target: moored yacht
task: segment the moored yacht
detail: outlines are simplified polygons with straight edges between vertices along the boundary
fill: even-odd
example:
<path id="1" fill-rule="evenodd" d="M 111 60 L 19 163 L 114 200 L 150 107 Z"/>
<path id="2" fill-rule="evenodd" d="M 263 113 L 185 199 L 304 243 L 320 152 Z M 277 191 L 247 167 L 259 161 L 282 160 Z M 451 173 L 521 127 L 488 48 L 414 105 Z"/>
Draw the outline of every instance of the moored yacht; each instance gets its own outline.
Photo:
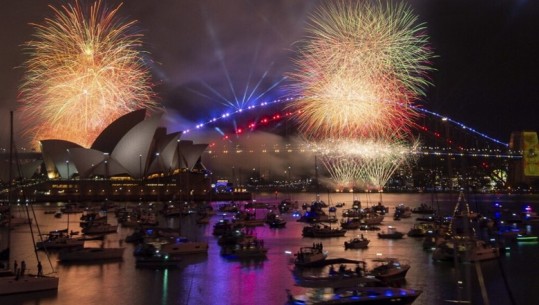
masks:
<path id="1" fill-rule="evenodd" d="M 332 289 L 327 289 L 312 291 L 300 296 L 293 296 L 287 289 L 288 297 L 287 305 L 342 305 L 349 304 L 390 305 L 408 305 L 413 303 L 422 292 L 418 290 L 384 287 L 358 287 L 356 288 L 346 289 L 335 291 Z"/>
<path id="2" fill-rule="evenodd" d="M 433 253 L 432 258 L 433 260 L 448 261 L 454 261 L 455 258 L 464 262 L 474 262 L 495 259 L 499 257 L 500 253 L 499 248 L 484 241 L 472 237 L 470 238 L 457 236 L 446 240 L 437 246 Z"/>
<path id="3" fill-rule="evenodd" d="M 14 294 L 18 294 L 34 292 L 54 290 L 58 289 L 59 282 L 59 278 L 54 276 L 38 275 L 29 274 L 22 276 L 11 273 L 5 273 L 0 276 L 0 296 L 5 295 Z"/>
<path id="4" fill-rule="evenodd" d="M 331 228 L 330 226 L 324 225 L 315 224 L 315 225 L 308 226 L 303 228 L 302 235 L 305 237 L 316 237 L 320 238 L 329 237 L 341 237 L 345 235 L 346 231 L 345 229 Z"/>
<path id="5" fill-rule="evenodd" d="M 60 252 L 58 257 L 61 262 L 101 262 L 105 260 L 119 260 L 123 259 L 123 255 L 125 248 L 112 248 L 90 247 L 84 248 L 66 249 Z"/>
<path id="6" fill-rule="evenodd" d="M 315 244 L 311 247 L 301 247 L 297 253 L 295 254 L 296 258 L 295 257 L 294 264 L 298 267 L 309 267 L 318 265 L 322 262 L 325 261 L 328 255 L 328 252 L 323 250 L 322 244 Z"/>
<path id="7" fill-rule="evenodd" d="M 207 242 L 191 241 L 184 237 L 176 237 L 162 240 L 149 241 L 148 243 L 153 244 L 155 247 L 157 249 L 172 256 L 176 255 L 199 254 L 207 254 L 209 246 Z"/>
<path id="8" fill-rule="evenodd" d="M 369 243 L 370 243 L 370 240 L 361 235 L 361 236 L 356 237 L 344 242 L 344 245 L 345 249 L 363 249 L 367 248 Z"/>

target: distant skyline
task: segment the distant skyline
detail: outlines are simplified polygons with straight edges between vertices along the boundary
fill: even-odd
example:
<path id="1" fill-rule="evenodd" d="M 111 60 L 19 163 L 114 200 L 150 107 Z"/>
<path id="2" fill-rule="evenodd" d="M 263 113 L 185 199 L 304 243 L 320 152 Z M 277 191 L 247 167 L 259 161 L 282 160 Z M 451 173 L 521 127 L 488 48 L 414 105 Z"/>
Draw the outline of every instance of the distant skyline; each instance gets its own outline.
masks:
<path id="1" fill-rule="evenodd" d="M 286 95 L 288 87 L 284 76 L 293 69 L 295 43 L 304 38 L 305 21 L 321 1 L 302 0 L 294 1 L 283 0 L 261 1 L 248 0 L 214 1 L 206 0 L 158 1 L 130 0 L 125 2 L 118 13 L 127 20 L 138 19 L 137 26 L 144 35 L 145 49 L 153 75 L 155 89 L 163 106 L 180 122 L 192 122 L 170 126 L 180 131 L 237 107 L 249 105 L 248 98 L 259 98 L 256 103 Z M 539 37 L 536 30 L 539 26 L 539 2 L 529 0 L 480 0 L 471 2 L 463 0 L 413 0 L 408 2 L 421 22 L 425 22 L 432 47 L 436 56 L 432 65 L 437 70 L 430 75 L 433 86 L 428 88 L 425 99 L 417 102 L 423 107 L 449 117 L 507 143 L 512 130 L 539 130 L 539 109 L 537 105 L 539 86 Z M 20 66 L 26 58 L 21 45 L 30 39 L 34 29 L 28 23 L 42 23 L 44 18 L 53 16 L 47 4 L 58 6 L 72 1 L 42 1 L 20 0 L 5 3 L 0 14 L 0 37 L 2 44 L 0 51 L 0 120 L 5 126 L 0 127 L 0 145 L 7 145 L 9 110 L 17 110 L 17 95 L 24 71 Z M 103 1 L 110 7 L 116 6 L 120 1 Z M 258 110 L 252 113 L 254 118 L 265 113 Z"/>

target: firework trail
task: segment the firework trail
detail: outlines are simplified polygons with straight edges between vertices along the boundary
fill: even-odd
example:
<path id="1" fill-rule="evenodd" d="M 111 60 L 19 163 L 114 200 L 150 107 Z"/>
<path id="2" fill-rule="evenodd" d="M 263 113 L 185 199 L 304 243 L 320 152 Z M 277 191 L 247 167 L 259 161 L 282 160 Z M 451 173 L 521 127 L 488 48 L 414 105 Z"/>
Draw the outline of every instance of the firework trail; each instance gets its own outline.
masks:
<path id="1" fill-rule="evenodd" d="M 295 82 L 295 90 L 301 92 L 305 97 L 292 104 L 294 108 L 301 109 L 302 113 L 299 119 L 301 132 L 310 139 L 321 139 L 337 135 L 351 137 L 355 136 L 378 137 L 392 132 L 395 128 L 403 130 L 410 129 L 418 113 L 409 106 L 416 99 L 424 94 L 424 88 L 429 84 L 426 73 L 430 71 L 429 61 L 432 56 L 423 24 L 417 24 L 417 19 L 406 4 L 393 5 L 389 2 L 385 5 L 380 2 L 373 4 L 366 1 L 332 1 L 327 3 L 311 17 L 308 38 L 301 49 L 299 58 L 296 62 L 296 71 L 289 75 Z"/>
<path id="2" fill-rule="evenodd" d="M 338 185 L 344 187 L 361 187 L 382 190 L 389 179 L 393 175 L 397 169 L 405 169 L 410 167 L 415 162 L 417 154 L 414 154 L 419 144 L 419 141 L 415 141 L 411 144 L 399 139 L 397 135 L 394 139 L 364 140 L 352 140 L 348 139 L 344 140 L 327 140 L 311 144 L 321 156 L 322 163 L 331 175 L 333 181 Z"/>
<path id="3" fill-rule="evenodd" d="M 44 139 L 63 139 L 89 147 L 102 130 L 120 116 L 140 108 L 157 109 L 150 81 L 150 73 L 144 63 L 140 49 L 142 36 L 134 31 L 134 22 L 123 22 L 117 15 L 121 5 L 113 9 L 108 9 L 98 1 L 85 8 L 77 2 L 73 5 L 63 6 L 59 9 L 52 7 L 54 17 L 45 19 L 43 24 L 33 24 L 35 31 L 33 39 L 25 44 L 29 57 L 24 65 L 26 72 L 21 90 L 22 115 L 27 127 L 26 133 L 34 139 L 34 143 Z"/>

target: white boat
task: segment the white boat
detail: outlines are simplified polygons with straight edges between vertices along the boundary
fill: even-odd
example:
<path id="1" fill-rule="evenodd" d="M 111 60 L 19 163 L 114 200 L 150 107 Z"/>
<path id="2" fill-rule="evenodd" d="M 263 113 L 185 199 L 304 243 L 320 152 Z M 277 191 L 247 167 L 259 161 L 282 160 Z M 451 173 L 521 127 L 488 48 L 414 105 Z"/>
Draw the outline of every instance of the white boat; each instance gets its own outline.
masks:
<path id="1" fill-rule="evenodd" d="M 180 237 L 175 238 L 169 238 L 163 242 L 159 242 L 155 249 L 157 249 L 172 256 L 178 255 L 199 254 L 207 254 L 209 246 L 207 242 L 189 241 L 188 239 Z"/>
<path id="2" fill-rule="evenodd" d="M 410 268 L 410 264 L 408 262 L 394 258 L 378 258 L 373 260 L 375 265 L 368 273 L 381 281 L 385 284 L 391 284 L 395 282 L 401 281 L 405 279 L 407 273 Z"/>
<path id="3" fill-rule="evenodd" d="M 11 249 L 11 221 L 7 221 L 7 243 L 3 244 L 4 240 L 0 241 L 0 247 L 6 246 L 6 248 L 0 248 L 0 252 L 5 255 L 0 262 L 4 269 L 0 271 L 0 296 L 12 294 L 25 294 L 43 291 L 58 291 L 59 280 L 54 271 L 48 275 L 44 275 L 42 266 L 37 253 L 35 253 L 38 264 L 38 275 L 28 274 L 16 266 L 13 271 L 9 269 L 10 263 L 10 258 L 9 254 Z M 8 195 L 8 204 L 7 208 L 2 210 L 2 214 L 7 211 L 7 218 L 11 220 L 12 203 L 11 196 Z M 9 162 L 9 176 L 8 181 L 12 181 L 13 163 Z M 32 229 L 31 220 L 29 216 L 25 223 L 29 224 L 30 234 L 33 234 Z M 10 144 L 10 160 L 12 159 L 14 150 L 13 144 Z M 27 215 L 30 215 L 28 209 L 33 207 L 29 204 L 24 206 Z M 13 112 L 10 113 L 11 126 L 13 126 Z M 12 188 L 10 184 L 8 190 L 8 194 L 12 193 Z M 14 143 L 12 140 L 13 135 L 11 135 L 10 143 Z M 13 134 L 12 129 L 10 134 Z"/>
<path id="4" fill-rule="evenodd" d="M 105 260 L 119 260 L 123 259 L 123 255 L 125 248 L 112 248 L 90 247 L 85 248 L 67 249 L 60 252 L 58 257 L 61 262 L 99 262 Z"/>
<path id="5" fill-rule="evenodd" d="M 18 294 L 36 292 L 54 290 L 58 289 L 59 282 L 59 278 L 55 276 L 45 276 L 43 275 L 39 276 L 30 274 L 22 276 L 17 276 L 12 273 L 11 273 L 0 276 L 0 296 L 5 295 L 14 294 Z"/>
<path id="6" fill-rule="evenodd" d="M 297 253 L 295 254 L 296 258 L 295 257 L 294 264 L 298 267 L 306 267 L 315 266 L 325 261 L 328 255 L 328 252 L 323 250 L 322 244 L 316 245 L 316 244 L 311 247 L 301 247 Z"/>
<path id="7" fill-rule="evenodd" d="M 68 235 L 61 235 L 49 234 L 47 238 L 43 240 L 36 243 L 36 248 L 41 250 L 50 249 L 75 248 L 84 246 L 84 240 L 76 238 L 73 238 Z"/>

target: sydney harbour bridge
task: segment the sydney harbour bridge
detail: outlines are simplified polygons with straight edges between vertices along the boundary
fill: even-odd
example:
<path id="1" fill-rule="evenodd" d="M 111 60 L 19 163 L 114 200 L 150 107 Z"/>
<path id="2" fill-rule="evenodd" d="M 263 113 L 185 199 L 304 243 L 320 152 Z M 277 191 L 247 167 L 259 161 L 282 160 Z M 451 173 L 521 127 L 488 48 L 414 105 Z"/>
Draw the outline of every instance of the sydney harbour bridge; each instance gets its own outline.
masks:
<path id="1" fill-rule="evenodd" d="M 317 151 L 298 136 L 297 127 L 293 119 L 294 115 L 286 106 L 291 99 L 276 100 L 225 113 L 184 131 L 183 137 L 203 138 L 198 140 L 210 144 L 202 156 L 202 161 L 211 175 L 211 182 L 224 181 L 244 190 L 254 189 L 265 190 L 281 189 L 304 190 L 318 186 L 320 181 L 329 181 L 328 173 L 316 163 Z M 465 186 L 478 191 L 511 190 L 527 191 L 536 184 L 537 179 L 524 177 L 522 172 L 523 154 L 523 147 L 517 143 L 510 145 L 506 142 L 493 138 L 471 127 L 447 117 L 418 107 L 419 118 L 414 126 L 413 137 L 418 139 L 419 145 L 411 152 L 416 158 L 411 170 L 394 172 L 384 191 L 451 191 Z M 42 153 L 16 148 L 17 158 L 23 162 L 40 159 Z M 8 160 L 9 150 L 5 149 L 1 153 L 3 160 Z M 336 189 L 331 186 L 332 190 L 345 191 Z"/>

